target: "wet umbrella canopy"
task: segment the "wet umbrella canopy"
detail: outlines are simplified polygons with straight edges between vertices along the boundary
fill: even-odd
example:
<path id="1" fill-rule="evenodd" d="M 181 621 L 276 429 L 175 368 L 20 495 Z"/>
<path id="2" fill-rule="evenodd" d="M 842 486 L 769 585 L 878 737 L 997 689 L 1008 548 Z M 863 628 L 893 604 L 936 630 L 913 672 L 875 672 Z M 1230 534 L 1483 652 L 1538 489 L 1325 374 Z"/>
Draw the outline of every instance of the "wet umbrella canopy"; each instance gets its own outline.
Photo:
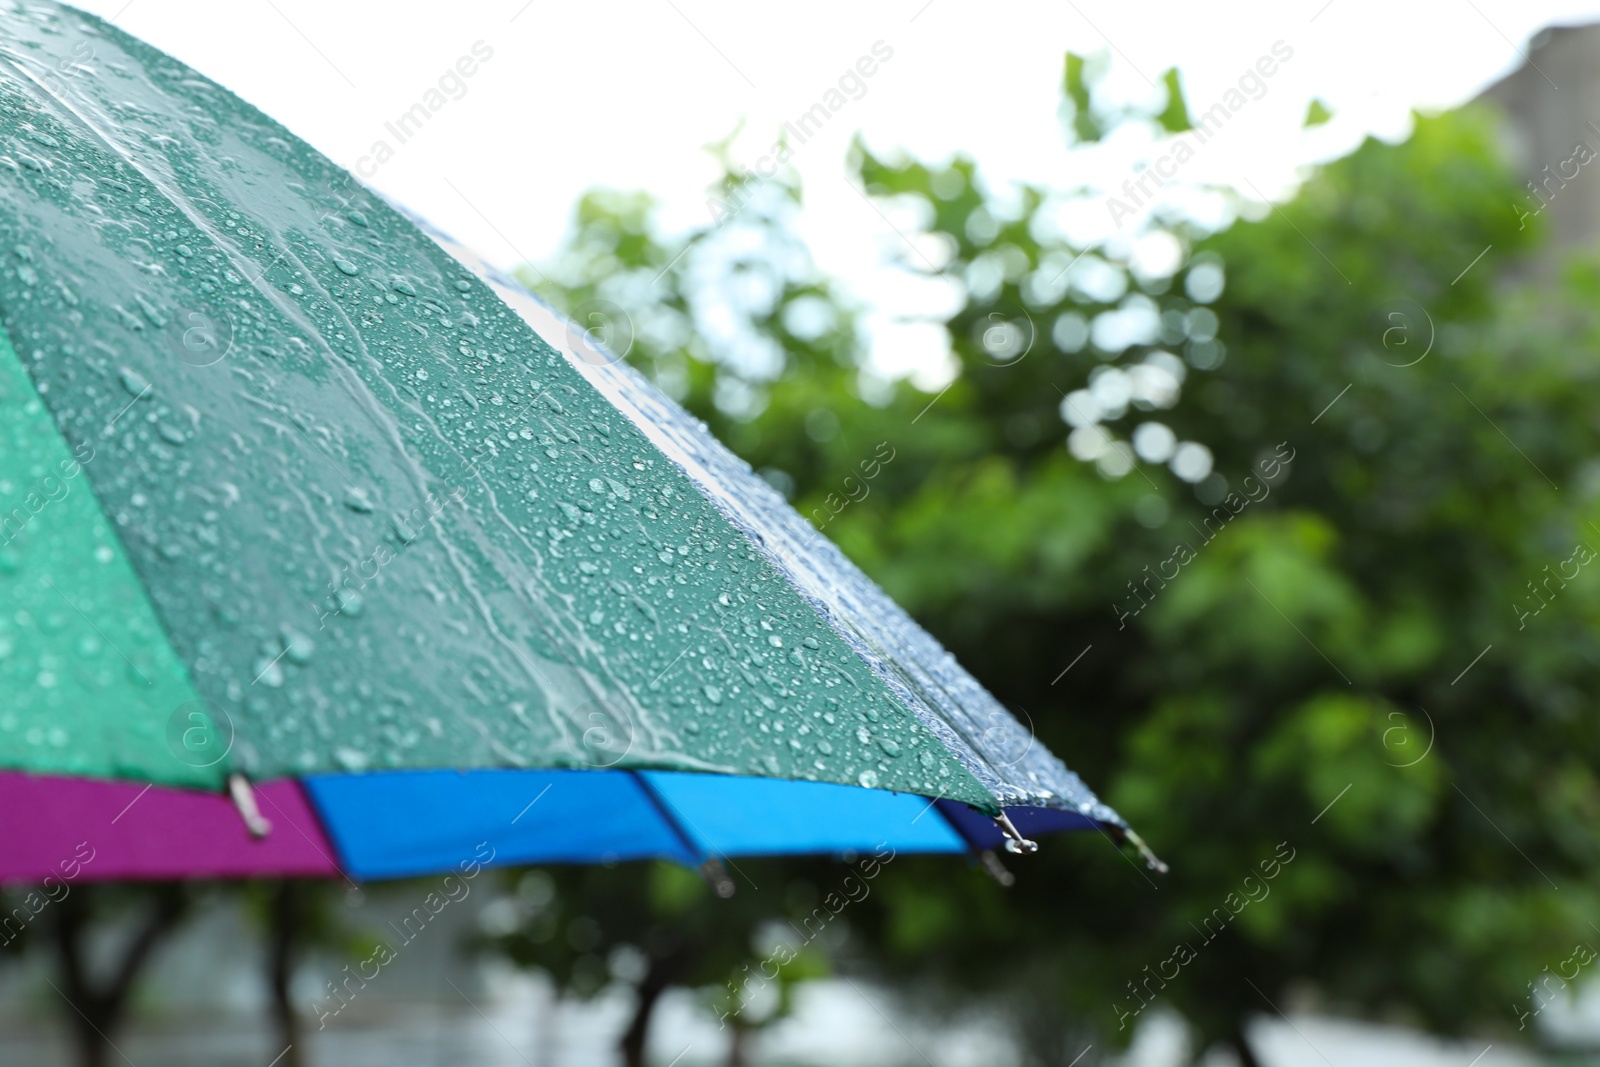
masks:
<path id="1" fill-rule="evenodd" d="M 543 307 L 364 189 L 286 130 L 194 71 L 95 19 L 51 4 L 0 2 L 0 590 L 0 768 L 217 790 L 230 775 L 307 778 L 324 815 L 339 791 L 428 778 L 379 772 L 501 768 L 667 771 L 827 783 L 941 799 L 956 820 L 1014 809 L 1043 826 L 1123 824 L 838 551 L 673 403 Z"/>

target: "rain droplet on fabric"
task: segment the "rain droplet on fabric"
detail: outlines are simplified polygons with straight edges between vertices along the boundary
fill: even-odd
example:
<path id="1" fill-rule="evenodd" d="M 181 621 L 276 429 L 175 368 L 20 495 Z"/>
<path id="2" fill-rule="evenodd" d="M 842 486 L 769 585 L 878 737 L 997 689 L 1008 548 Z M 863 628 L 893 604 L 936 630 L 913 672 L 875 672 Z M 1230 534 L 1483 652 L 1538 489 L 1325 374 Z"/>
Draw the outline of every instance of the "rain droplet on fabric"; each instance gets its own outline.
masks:
<path id="1" fill-rule="evenodd" d="M 130 395 L 140 396 L 151 388 L 151 384 L 141 375 L 130 368 L 124 367 L 119 370 L 119 378 L 122 386 Z"/>

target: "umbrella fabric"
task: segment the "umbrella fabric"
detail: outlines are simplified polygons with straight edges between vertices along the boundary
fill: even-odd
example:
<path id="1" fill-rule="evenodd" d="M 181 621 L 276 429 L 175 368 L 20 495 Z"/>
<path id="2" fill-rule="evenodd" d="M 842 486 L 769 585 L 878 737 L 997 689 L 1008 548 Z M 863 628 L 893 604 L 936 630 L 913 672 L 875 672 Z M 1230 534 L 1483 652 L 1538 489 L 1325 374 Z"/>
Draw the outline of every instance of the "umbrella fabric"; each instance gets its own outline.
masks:
<path id="1" fill-rule="evenodd" d="M 252 838 L 231 803 L 223 796 L 186 789 L 77 778 L 0 773 L 0 808 L 9 814 L 0 836 L 0 882 L 85 881 L 257 876 L 262 875 L 330 877 L 340 872 L 335 850 L 295 781 L 269 783 L 255 790 L 263 814 L 274 823 L 274 832 L 263 839 Z"/>
<path id="2" fill-rule="evenodd" d="M 661 859 L 697 866 L 709 857 L 867 852 L 886 847 L 897 853 L 961 853 L 970 845 L 934 804 L 920 797 L 830 784 L 672 772 L 475 770 L 375 772 L 363 775 L 313 775 L 302 782 L 271 782 L 255 789 L 261 815 L 273 825 L 266 837 L 252 838 L 230 800 L 218 794 L 146 784 L 0 772 L 0 808 L 20 814 L 0 832 L 0 882 L 133 880 L 196 877 L 336 877 L 370 882 L 452 869 L 476 861 L 486 866 Z M 956 805 L 981 832 L 993 825 L 964 805 Z"/>
<path id="3" fill-rule="evenodd" d="M 5 607 L 0 622 L 0 765 L 64 773 L 155 779 L 172 784 L 213 785 L 219 773 L 208 755 L 180 761 L 168 747 L 167 720 L 174 719 L 178 739 L 195 724 L 188 714 L 205 710 L 124 552 L 117 534 L 88 484 L 83 464 L 106 461 L 88 443 L 74 450 L 59 433 L 4 334 L 0 333 L 0 514 L 0 583 Z"/>
<path id="4" fill-rule="evenodd" d="M 990 816 L 1011 808 L 1067 811 L 1116 828 L 1123 823 L 880 591 L 688 416 L 587 338 L 457 248 L 427 233 L 268 118 L 185 66 L 95 19 L 52 4 L 7 2 L 0 67 L 0 585 L 16 611 L 0 618 L 0 676 L 16 697 L 0 714 L 0 768 L 214 788 L 235 771 L 262 780 L 304 775 L 332 836 L 351 857 L 372 833 L 372 871 L 398 869 L 405 847 L 432 847 L 415 819 L 410 840 L 346 816 L 456 780 L 465 822 L 473 791 L 510 779 L 454 771 L 581 769 L 598 795 L 659 801 L 674 789 L 624 771 L 692 772 L 736 812 L 749 776 L 779 780 L 789 804 L 845 811 L 804 786 L 823 784 L 955 801 Z M 715 850 L 721 845 L 618 813 L 619 849 Z"/>
<path id="5" fill-rule="evenodd" d="M 568 354 L 571 363 L 693 480 L 731 522 L 768 550 L 775 565 L 817 611 L 839 630 L 849 645 L 1007 810 L 1053 810 L 1076 813 L 1075 826 L 1091 821 L 1127 829 L 1118 814 L 1102 802 L 929 635 L 745 463 L 709 435 L 705 425 L 689 416 L 617 357 L 459 243 L 415 220 L 455 257 L 491 286 L 546 342 Z"/>
<path id="6" fill-rule="evenodd" d="M 628 772 L 581 770 L 524 771 L 476 770 L 376 772 L 365 775 L 310 776 L 305 783 L 349 874 L 371 881 L 451 868 L 481 848 L 491 852 L 495 863 L 528 864 L 670 859 L 695 867 L 707 858 L 783 854 L 833 854 L 887 847 L 899 852 L 965 852 L 967 841 L 922 797 L 839 785 L 677 772 Z"/>

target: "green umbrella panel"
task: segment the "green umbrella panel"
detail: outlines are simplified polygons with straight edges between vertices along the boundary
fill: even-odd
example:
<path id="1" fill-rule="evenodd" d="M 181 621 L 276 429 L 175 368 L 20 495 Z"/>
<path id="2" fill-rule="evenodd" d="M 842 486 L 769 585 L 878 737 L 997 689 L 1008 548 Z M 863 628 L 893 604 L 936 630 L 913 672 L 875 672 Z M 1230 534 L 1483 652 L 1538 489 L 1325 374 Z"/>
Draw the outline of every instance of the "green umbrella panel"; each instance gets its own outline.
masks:
<path id="1" fill-rule="evenodd" d="M 213 787 L 233 770 L 257 777 L 388 768 L 622 766 L 842 782 L 959 800 L 991 814 L 1018 803 L 1080 811 L 1116 826 L 1121 821 L 1039 745 L 1017 756 L 1020 728 L 945 652 L 694 422 L 622 367 L 553 345 L 473 267 L 280 126 L 199 74 L 96 19 L 53 5 L 9 4 L 0 59 L 0 366 L 6 449 L 0 456 L 0 583 L 11 609 L 0 616 L 0 668 L 11 698 L 0 716 L 0 767 Z M 226 755 L 201 768 L 181 755 L 197 707 L 227 733 Z"/>

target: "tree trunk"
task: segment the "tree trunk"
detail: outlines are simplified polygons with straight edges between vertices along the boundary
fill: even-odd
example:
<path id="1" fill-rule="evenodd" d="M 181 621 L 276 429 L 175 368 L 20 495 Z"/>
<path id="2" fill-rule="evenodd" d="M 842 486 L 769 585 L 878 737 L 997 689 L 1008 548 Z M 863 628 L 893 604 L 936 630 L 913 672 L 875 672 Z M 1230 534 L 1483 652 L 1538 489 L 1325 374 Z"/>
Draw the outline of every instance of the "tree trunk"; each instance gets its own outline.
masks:
<path id="1" fill-rule="evenodd" d="M 85 956 L 85 937 L 89 911 L 84 898 L 89 894 L 89 886 L 78 886 L 57 904 L 53 932 L 64 990 L 58 990 L 69 1003 L 68 1018 L 81 1067 L 107 1067 L 113 1054 L 122 1059 L 111 1037 L 122 1021 L 134 981 L 156 945 L 180 920 L 186 903 L 182 888 L 174 884 L 157 887 L 154 901 L 144 921 L 107 981 L 98 983 L 91 975 Z"/>
<path id="2" fill-rule="evenodd" d="M 1241 1067 L 1262 1067 L 1261 1062 L 1256 1055 L 1249 1041 L 1247 1031 L 1247 1021 L 1242 1018 L 1236 1021 L 1230 1036 L 1230 1042 L 1233 1047 Z"/>
<path id="3" fill-rule="evenodd" d="M 644 1067 L 649 1026 L 660 998 L 678 977 L 687 959 L 685 951 L 680 948 L 672 950 L 662 957 L 653 958 L 646 974 L 636 988 L 636 1007 L 629 1025 L 618 1043 L 624 1067 Z"/>
<path id="4" fill-rule="evenodd" d="M 270 927 L 269 972 L 272 1014 L 277 1036 L 275 1048 L 282 1056 L 276 1063 L 281 1067 L 302 1067 L 304 1061 L 298 1016 L 290 1000 L 295 955 L 294 950 L 295 936 L 300 915 L 299 901 L 300 889 L 295 882 L 286 879 L 279 883 L 273 897 Z"/>
<path id="5" fill-rule="evenodd" d="M 1031 1067 L 1087 1067 L 1104 1061 L 1101 1056 L 1085 1056 L 1096 1040 L 1091 1032 L 1072 1025 L 1060 1004 L 1051 997 L 1036 995 L 1029 997 L 1019 997 L 1013 1001 L 1013 1019 L 1023 1063 Z"/>
<path id="6" fill-rule="evenodd" d="M 747 1067 L 749 1053 L 748 1046 L 750 1034 L 750 1027 L 735 1022 L 731 1029 L 726 1061 L 726 1067 Z"/>
<path id="7" fill-rule="evenodd" d="M 645 1067 L 645 1050 L 650 1022 L 657 1004 L 666 987 L 664 983 L 653 983 L 648 976 L 636 989 L 637 998 L 635 1012 L 619 1043 L 624 1067 Z"/>

